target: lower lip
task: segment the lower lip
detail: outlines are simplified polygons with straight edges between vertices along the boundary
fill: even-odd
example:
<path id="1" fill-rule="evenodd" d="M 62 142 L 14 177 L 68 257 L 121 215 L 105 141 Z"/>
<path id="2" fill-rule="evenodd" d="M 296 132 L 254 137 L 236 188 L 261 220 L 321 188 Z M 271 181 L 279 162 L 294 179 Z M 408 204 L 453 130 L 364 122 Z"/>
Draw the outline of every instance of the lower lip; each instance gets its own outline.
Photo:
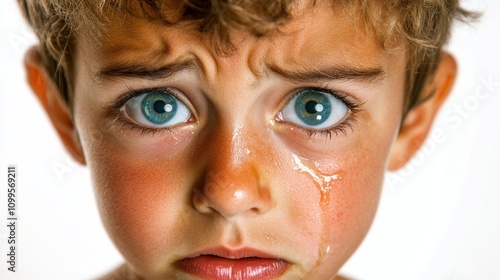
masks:
<path id="1" fill-rule="evenodd" d="M 212 280 L 263 280 L 274 279 L 284 273 L 287 268 L 287 263 L 281 260 L 276 259 L 258 258 L 250 258 L 232 259 L 213 256 L 197 256 L 199 257 L 183 259 L 177 263 L 179 269 L 203 279 Z"/>

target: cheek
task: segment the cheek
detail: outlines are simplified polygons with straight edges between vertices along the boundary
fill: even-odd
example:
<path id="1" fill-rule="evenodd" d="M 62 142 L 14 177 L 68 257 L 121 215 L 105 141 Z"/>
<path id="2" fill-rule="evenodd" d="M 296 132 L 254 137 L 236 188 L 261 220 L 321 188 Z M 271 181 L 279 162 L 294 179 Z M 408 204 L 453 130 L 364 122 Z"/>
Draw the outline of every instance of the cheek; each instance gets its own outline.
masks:
<path id="1" fill-rule="evenodd" d="M 359 245 L 364 238 L 369 229 L 375 215 L 379 200 L 387 161 L 392 141 L 390 132 L 386 137 L 379 137 L 379 142 L 360 141 L 351 146 L 356 148 L 351 149 L 343 158 L 339 160 L 345 173 L 336 183 L 331 192 L 331 200 L 329 221 L 329 225 L 332 229 L 330 236 L 332 240 L 332 249 L 335 262 L 341 261 L 340 265 L 349 258 Z"/>
<path id="2" fill-rule="evenodd" d="M 346 165 L 346 176 L 339 181 L 335 188 L 331 192 L 332 207 L 331 225 L 334 229 L 333 238 L 337 241 L 335 245 L 340 247 L 347 246 L 341 250 L 348 254 L 354 251 L 365 235 L 371 224 L 378 204 L 383 179 L 384 169 L 384 165 L 371 165 L 365 159 Z"/>
<path id="3" fill-rule="evenodd" d="M 311 277 L 326 277 L 338 270 L 357 248 L 365 236 L 373 220 L 378 204 L 387 160 L 393 139 L 394 132 L 371 130 L 356 138 L 352 137 L 352 142 L 342 148 L 334 148 L 324 154 L 322 158 L 316 156 L 314 160 L 304 159 L 302 163 L 306 166 L 311 166 L 311 170 L 317 174 L 335 175 L 337 179 L 332 179 L 326 200 L 321 196 L 325 190 L 319 187 L 317 181 L 311 174 L 302 172 L 296 168 L 290 168 L 287 175 L 289 181 L 298 182 L 302 181 L 308 187 L 296 195 L 301 198 L 295 201 L 300 205 L 296 209 L 303 214 L 296 213 L 298 219 L 293 222 L 306 230 L 303 234 L 305 247 L 318 261 L 309 263 L 313 265 Z M 305 213 L 315 215 L 311 217 L 303 217 Z M 307 238 L 308 234 L 317 238 Z"/>
<path id="4" fill-rule="evenodd" d="M 129 263 L 133 263 L 135 267 L 154 271 L 154 266 L 165 257 L 165 251 L 175 257 L 175 245 L 181 243 L 179 238 L 188 225 L 182 209 L 188 202 L 189 195 L 184 178 L 189 178 L 187 172 L 194 176 L 183 157 L 187 157 L 183 151 L 193 138 L 192 129 L 188 126 L 178 132 L 175 139 L 167 136 L 163 137 L 139 136 L 131 131 L 127 131 L 126 135 L 116 132 L 112 126 L 97 120 L 87 119 L 80 123 L 80 134 L 86 158 L 90 168 L 97 201 L 103 224 L 114 243 Z"/>
<path id="5" fill-rule="evenodd" d="M 183 182 L 177 174 L 182 174 L 183 170 L 179 165 L 152 162 L 143 160 L 139 158 L 113 154 L 108 151 L 108 154 L 92 160 L 96 165 L 92 171 L 97 200 L 103 222 L 109 234 L 127 260 L 140 265 L 147 265 L 171 244 L 175 244 L 176 231 L 183 228 L 182 212 L 178 210 L 185 202 L 185 195 L 178 186 L 182 186 Z"/>
<path id="6" fill-rule="evenodd" d="M 301 252 L 301 259 L 305 273 L 311 277 L 325 277 L 334 274 L 356 249 L 366 234 L 372 222 L 378 204 L 385 167 L 392 141 L 391 133 L 370 131 L 364 134 L 346 145 L 325 150 L 321 157 L 316 152 L 312 158 L 305 158 L 306 152 L 301 152 L 300 161 L 291 160 L 296 157 L 297 145 L 293 149 L 275 146 L 275 150 L 284 151 L 279 155 L 283 160 L 281 165 L 273 171 L 273 178 L 274 186 L 272 196 L 278 201 L 277 208 L 283 207 L 285 215 L 280 226 L 281 238 Z M 290 144 L 287 140 L 281 143 L 285 146 Z M 326 182 L 330 178 L 329 182 L 322 185 L 319 181 Z M 338 144 L 330 141 L 332 147 Z M 366 141 L 367 138 L 374 141 Z"/>

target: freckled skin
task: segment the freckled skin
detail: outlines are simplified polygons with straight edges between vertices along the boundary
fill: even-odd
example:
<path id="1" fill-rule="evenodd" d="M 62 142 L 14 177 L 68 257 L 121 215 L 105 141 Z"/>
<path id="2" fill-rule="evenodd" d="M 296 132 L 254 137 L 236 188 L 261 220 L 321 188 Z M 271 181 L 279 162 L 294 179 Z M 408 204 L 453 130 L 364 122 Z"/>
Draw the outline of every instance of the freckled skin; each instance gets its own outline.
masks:
<path id="1" fill-rule="evenodd" d="M 237 50 L 229 56 L 217 56 L 203 37 L 188 27 L 163 27 L 131 17 L 129 25 L 113 25 L 100 47 L 87 38 L 79 38 L 75 64 L 76 82 L 74 116 L 86 159 L 92 174 L 98 203 L 103 222 L 112 239 L 127 261 L 128 273 L 144 279 L 191 279 L 173 266 L 176 261 L 203 249 L 221 246 L 232 248 L 250 247 L 259 249 L 287 261 L 290 265 L 281 279 L 333 279 L 339 269 L 360 244 L 373 220 L 389 155 L 401 120 L 404 84 L 405 57 L 403 53 L 385 53 L 372 38 L 357 28 L 349 17 L 336 13 L 326 4 L 319 2 L 314 8 L 304 8 L 303 13 L 284 27 L 282 31 L 260 39 L 235 31 L 233 35 Z M 355 123 L 343 133 L 333 133 L 330 138 L 320 134 L 310 136 L 299 127 L 274 120 L 295 88 L 307 86 L 332 87 L 364 103 Z M 189 102 L 197 121 L 177 125 L 172 132 L 164 131 L 144 135 L 117 123 L 106 107 L 131 87 L 137 89 L 161 86 L 178 88 Z M 380 66 L 385 73 L 383 81 L 374 84 L 351 81 L 338 81 L 316 84 L 286 82 L 266 73 L 264 66 L 273 65 L 296 71 L 340 64 L 368 67 Z M 151 54 L 155 55 L 153 66 L 195 58 L 200 66 L 200 71 L 190 71 L 162 80 L 124 78 L 98 84 L 92 74 L 105 64 L 119 61 L 151 61 Z M 340 176 L 333 184 L 326 207 L 320 206 L 321 195 L 311 176 L 297 170 L 294 155 L 316 164 L 318 173 Z M 318 252 L 325 246 L 330 246 L 329 253 L 321 259 Z"/>

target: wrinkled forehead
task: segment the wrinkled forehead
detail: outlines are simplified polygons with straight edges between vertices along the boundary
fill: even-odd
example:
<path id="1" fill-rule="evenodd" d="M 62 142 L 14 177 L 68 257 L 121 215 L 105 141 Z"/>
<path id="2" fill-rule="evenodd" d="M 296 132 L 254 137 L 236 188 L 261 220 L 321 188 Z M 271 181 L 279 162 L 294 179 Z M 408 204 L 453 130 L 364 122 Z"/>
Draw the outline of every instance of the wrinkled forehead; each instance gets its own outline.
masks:
<path id="1" fill-rule="evenodd" d="M 323 12 L 334 12 L 339 15 L 348 15 L 343 19 L 348 19 L 353 26 L 362 26 L 366 29 L 371 28 L 370 32 L 376 31 L 368 21 L 374 23 L 377 12 L 367 17 L 366 6 L 363 1 L 353 0 L 277 0 L 273 1 L 265 0 L 218 1 L 176 0 L 162 1 L 158 0 L 101 0 L 97 2 L 101 8 L 92 7 L 90 13 L 97 15 L 96 20 L 102 22 L 98 25 L 89 21 L 81 22 L 89 27 L 81 29 L 91 31 L 88 37 L 95 37 L 98 33 L 104 35 L 99 39 L 104 39 L 121 27 L 126 28 L 134 28 L 138 19 L 148 21 L 157 25 L 171 26 L 175 25 L 182 26 L 189 26 L 210 39 L 213 46 L 220 47 L 224 49 L 231 49 L 231 38 L 229 34 L 235 30 L 259 37 L 267 36 L 283 30 L 283 26 L 289 26 L 291 22 L 308 21 L 312 10 L 322 9 Z M 331 28 L 336 28 L 335 23 L 330 23 Z M 371 10 L 376 5 L 370 4 Z"/>
<path id="2" fill-rule="evenodd" d="M 290 6 L 290 13 L 286 20 L 274 29 L 270 29 L 264 34 L 257 36 L 249 30 L 235 24 L 231 28 L 229 23 L 223 24 L 218 28 L 227 28 L 228 36 L 235 49 L 240 48 L 242 40 L 248 41 L 248 37 L 255 41 L 251 48 L 260 50 L 254 52 L 271 56 L 276 63 L 294 65 L 312 64 L 317 65 L 323 61 L 330 63 L 325 57 L 335 58 L 339 61 L 343 60 L 347 63 L 374 65 L 380 65 L 384 55 L 384 51 L 374 35 L 365 28 L 361 19 L 357 16 L 352 7 L 335 5 L 330 1 L 300 1 Z M 221 38 L 214 37 L 210 33 L 199 29 L 198 21 L 184 20 L 179 20 L 173 23 L 166 23 L 150 17 L 139 16 L 133 13 L 121 13 L 111 16 L 110 20 L 98 42 L 84 38 L 87 45 L 91 45 L 89 55 L 105 64 L 123 64 L 129 61 L 148 61 L 151 65 L 164 63 L 165 55 L 174 56 L 180 45 L 188 46 L 194 43 L 204 46 L 215 54 L 213 39 L 220 42 Z M 144 8 L 136 5 L 135 10 Z M 273 46 L 286 46 L 279 48 L 273 48 Z"/>

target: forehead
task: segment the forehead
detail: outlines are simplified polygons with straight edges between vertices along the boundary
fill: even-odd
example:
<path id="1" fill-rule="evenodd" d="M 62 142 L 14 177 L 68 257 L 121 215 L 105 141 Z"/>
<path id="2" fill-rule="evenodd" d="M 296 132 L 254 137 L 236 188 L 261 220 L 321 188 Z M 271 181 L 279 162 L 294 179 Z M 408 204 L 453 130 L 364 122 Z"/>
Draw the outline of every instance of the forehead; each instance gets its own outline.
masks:
<path id="1" fill-rule="evenodd" d="M 266 68 L 276 66 L 298 71 L 321 69 L 328 67 L 345 67 L 383 70 L 389 67 L 391 55 L 384 51 L 377 39 L 364 28 L 361 21 L 351 9 L 334 7 L 330 1 L 317 1 L 313 6 L 310 2 L 293 7 L 291 19 L 279 28 L 260 38 L 255 37 L 240 29 L 230 30 L 230 36 L 236 50 L 227 55 L 220 55 L 214 49 L 210 36 L 200 32 L 195 25 L 182 22 L 172 25 L 165 25 L 160 23 L 129 15 L 114 17 L 98 41 L 85 37 L 77 39 L 83 47 L 81 53 L 88 61 L 92 61 L 95 71 L 123 66 L 149 65 L 152 69 L 168 64 L 190 60 L 198 62 L 204 58 L 216 62 L 221 61 L 242 62 L 256 74 L 267 72 Z M 207 74 L 212 70 L 199 63 L 195 63 Z"/>

